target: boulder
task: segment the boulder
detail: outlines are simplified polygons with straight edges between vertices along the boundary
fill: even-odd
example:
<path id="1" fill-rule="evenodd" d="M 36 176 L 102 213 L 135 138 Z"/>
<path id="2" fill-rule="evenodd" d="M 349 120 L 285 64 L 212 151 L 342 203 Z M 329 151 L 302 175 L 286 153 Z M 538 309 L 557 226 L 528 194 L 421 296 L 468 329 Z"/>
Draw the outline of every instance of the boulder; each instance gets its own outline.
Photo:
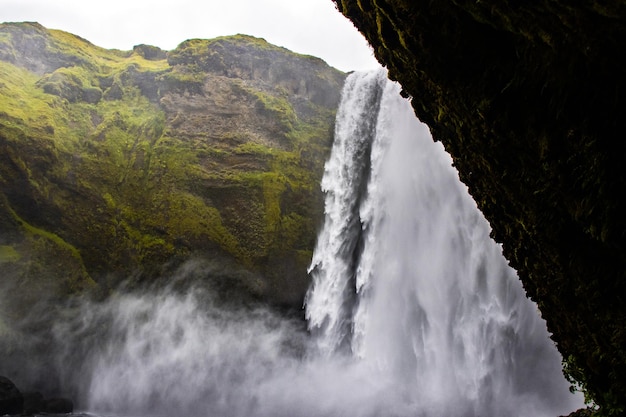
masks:
<path id="1" fill-rule="evenodd" d="M 31 415 L 38 414 L 44 410 L 44 399 L 43 395 L 39 392 L 24 392 L 23 395 L 23 415 Z"/>
<path id="2" fill-rule="evenodd" d="M 69 413 L 73 412 L 73 408 L 74 408 L 72 400 L 65 398 L 51 398 L 44 401 L 44 407 L 43 411 L 47 413 L 56 414 Z"/>
<path id="3" fill-rule="evenodd" d="M 23 396 L 11 380 L 3 376 L 0 376 L 0 415 L 11 414 L 21 414 L 23 410 Z"/>

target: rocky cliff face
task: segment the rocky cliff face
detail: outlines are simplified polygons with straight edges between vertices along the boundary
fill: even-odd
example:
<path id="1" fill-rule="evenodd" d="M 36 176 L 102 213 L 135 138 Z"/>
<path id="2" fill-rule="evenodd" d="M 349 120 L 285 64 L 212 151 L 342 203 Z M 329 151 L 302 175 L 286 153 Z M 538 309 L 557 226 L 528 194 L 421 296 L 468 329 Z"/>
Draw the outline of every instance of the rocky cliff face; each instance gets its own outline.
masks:
<path id="1" fill-rule="evenodd" d="M 434 138 L 443 142 L 477 203 L 493 227 L 493 237 L 504 244 L 504 253 L 518 272 L 530 297 L 537 302 L 564 359 L 567 373 L 579 381 L 606 415 L 626 411 L 626 207 L 624 203 L 626 149 L 622 138 L 626 122 L 625 78 L 626 10 L 623 4 L 585 1 L 574 4 L 557 1 L 530 2 L 470 1 L 417 2 L 405 0 L 334 0 L 340 11 L 350 18 L 373 46 L 378 60 L 389 68 L 390 77 L 400 81 L 418 116 L 431 127 Z"/>
<path id="2" fill-rule="evenodd" d="M 197 255 L 224 266 L 224 278 L 252 295 L 280 303 L 299 305 L 307 285 L 306 269 L 310 257 L 323 204 L 318 186 L 332 138 L 333 123 L 344 74 L 309 56 L 297 55 L 259 39 L 241 35 L 210 40 L 188 40 L 169 53 L 144 44 L 126 52 L 101 49 L 78 37 L 32 23 L 0 24 L 0 261 L 6 302 L 20 311 L 45 294 L 65 294 L 97 286 L 105 292 L 122 278 L 145 282 L 163 273 L 163 267 Z"/>

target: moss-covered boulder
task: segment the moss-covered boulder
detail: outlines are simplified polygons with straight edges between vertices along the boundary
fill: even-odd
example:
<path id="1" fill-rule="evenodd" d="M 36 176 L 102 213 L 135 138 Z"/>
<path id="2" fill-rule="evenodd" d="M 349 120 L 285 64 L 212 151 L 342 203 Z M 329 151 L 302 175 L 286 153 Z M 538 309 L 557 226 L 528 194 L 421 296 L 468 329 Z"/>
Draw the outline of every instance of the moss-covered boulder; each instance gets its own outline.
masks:
<path id="1" fill-rule="evenodd" d="M 492 226 L 494 239 L 503 243 L 504 254 L 518 271 L 530 298 L 536 301 L 566 362 L 566 373 L 578 381 L 605 414 L 621 414 L 626 407 L 626 206 L 623 196 L 626 188 L 624 131 L 626 127 L 626 63 L 626 11 L 623 2 L 565 1 L 516 2 L 491 0 L 419 2 L 407 0 L 334 0 L 341 12 L 348 16 L 371 43 L 379 61 L 388 67 L 390 76 L 401 83 L 418 116 L 429 125 L 435 139 L 442 141 L 474 198 Z"/>
<path id="2" fill-rule="evenodd" d="M 132 51 L 105 50 L 71 34 L 53 30 L 31 23 L 0 24 L 0 262 L 15 308 L 33 301 L 42 292 L 61 296 L 95 286 L 105 291 L 117 282 L 132 276 L 137 283 L 152 279 L 174 264 L 194 256 L 231 262 L 248 271 L 251 282 L 242 286 L 259 298 L 299 307 L 307 285 L 306 272 L 323 206 L 319 183 L 332 139 L 334 118 L 344 75 L 316 58 L 299 55 L 256 38 L 240 35 L 210 40 L 188 40 L 169 53 L 147 45 L 139 45 Z"/>

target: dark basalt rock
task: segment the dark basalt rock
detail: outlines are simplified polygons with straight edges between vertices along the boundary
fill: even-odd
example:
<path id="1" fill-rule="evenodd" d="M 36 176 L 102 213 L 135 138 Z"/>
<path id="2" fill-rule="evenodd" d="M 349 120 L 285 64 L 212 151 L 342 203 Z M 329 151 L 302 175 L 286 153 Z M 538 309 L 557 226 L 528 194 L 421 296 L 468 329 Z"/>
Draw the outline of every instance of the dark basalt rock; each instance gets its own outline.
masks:
<path id="1" fill-rule="evenodd" d="M 8 378 L 0 377 L 0 415 L 8 414 L 12 415 L 21 414 L 26 416 L 44 413 L 51 414 L 65 414 L 72 413 L 74 409 L 74 405 L 72 399 L 60 397 L 45 398 L 41 392 L 28 392 L 20 393 Z M 3 400 L 4 396 L 12 399 L 11 406 L 3 406 Z"/>
<path id="2" fill-rule="evenodd" d="M 540 2 L 458 1 L 417 2 L 409 0 L 334 0 L 341 12 L 348 16 L 371 43 L 377 57 L 389 70 L 390 77 L 400 82 L 420 119 L 429 125 L 435 139 L 441 141 L 453 157 L 457 170 L 493 229 L 493 237 L 503 244 L 504 255 L 518 271 L 529 296 L 536 301 L 565 360 L 566 375 L 579 381 L 606 415 L 626 409 L 626 206 L 624 202 L 626 143 L 622 138 L 626 125 L 626 70 L 623 58 L 626 54 L 626 10 L 622 3 L 544 1 Z"/>
<path id="3" fill-rule="evenodd" d="M 73 403 L 70 399 L 64 398 L 51 398 L 44 401 L 44 407 L 43 411 L 47 413 L 54 414 L 62 414 L 74 412 L 73 411 L 74 408 Z"/>
<path id="4" fill-rule="evenodd" d="M 580 409 L 571 413 L 567 416 L 560 416 L 563 417 L 594 417 L 595 415 L 595 410 L 594 410 L 590 408 L 583 408 L 585 409 Z"/>
<path id="5" fill-rule="evenodd" d="M 38 392 L 24 392 L 23 395 L 24 400 L 23 415 L 32 415 L 40 413 L 45 410 L 45 402 L 42 393 Z"/>
<path id="6" fill-rule="evenodd" d="M 23 399 L 22 395 L 13 382 L 4 376 L 0 376 L 0 415 L 11 414 L 18 414 L 22 413 L 23 407 Z"/>

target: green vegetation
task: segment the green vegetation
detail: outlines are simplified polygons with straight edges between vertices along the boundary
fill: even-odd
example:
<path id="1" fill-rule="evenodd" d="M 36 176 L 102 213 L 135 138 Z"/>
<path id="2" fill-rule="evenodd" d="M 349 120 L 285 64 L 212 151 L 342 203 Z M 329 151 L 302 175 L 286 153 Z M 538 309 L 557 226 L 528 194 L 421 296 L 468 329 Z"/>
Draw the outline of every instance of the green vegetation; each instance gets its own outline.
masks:
<path id="1" fill-rule="evenodd" d="M 11 263 L 16 262 L 20 260 L 21 256 L 12 246 L 0 245 L 0 264 L 7 263 Z"/>
<path id="2" fill-rule="evenodd" d="M 144 44 L 129 52 L 105 50 L 71 34 L 46 29 L 36 24 L 0 24 L 0 217 L 0 263 L 15 265 L 14 275 L 30 281 L 62 281 L 60 270 L 77 271 L 65 289 L 70 292 L 83 287 L 77 283 L 95 280 L 102 286 L 132 274 L 140 280 L 152 279 L 164 264 L 196 255 L 231 258 L 249 270 L 262 275 L 273 293 L 262 294 L 272 300 L 297 304 L 301 301 L 280 294 L 286 278 L 300 295 L 322 210 L 319 183 L 331 140 L 332 126 L 343 74 L 310 57 L 297 55 L 256 38 L 240 35 L 209 40 L 189 40 L 167 53 Z M 293 90 L 305 82 L 311 91 L 327 91 L 324 104 Z M 59 260 L 58 270 L 43 272 L 53 253 Z"/>
<path id="3" fill-rule="evenodd" d="M 21 218 L 11 209 L 9 207 L 9 212 L 17 223 L 20 224 L 27 233 L 37 238 L 41 238 L 46 239 L 51 242 L 56 246 L 60 247 L 66 251 L 74 258 L 78 261 L 82 263 L 81 261 L 80 254 L 76 248 L 66 242 L 58 236 L 53 233 L 47 231 L 33 226 L 27 223 Z M 19 259 L 19 255 L 16 255 L 17 259 Z"/>

